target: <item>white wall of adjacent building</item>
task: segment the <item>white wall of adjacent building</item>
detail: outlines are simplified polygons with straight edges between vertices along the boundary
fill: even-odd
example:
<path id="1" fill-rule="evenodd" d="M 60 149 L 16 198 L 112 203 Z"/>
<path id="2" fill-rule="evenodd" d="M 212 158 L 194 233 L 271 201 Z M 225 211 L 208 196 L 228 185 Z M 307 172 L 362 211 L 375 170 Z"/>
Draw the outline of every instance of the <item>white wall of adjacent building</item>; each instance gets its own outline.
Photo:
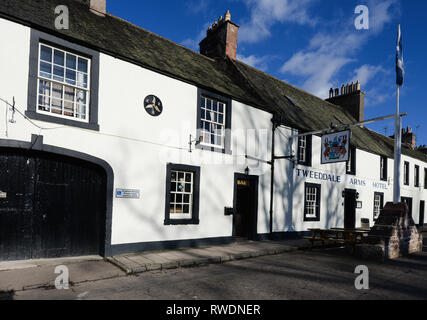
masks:
<path id="1" fill-rule="evenodd" d="M 384 204 L 393 201 L 393 177 L 394 159 L 388 159 L 388 181 L 382 181 L 380 175 L 380 166 L 381 156 L 358 149 L 356 153 L 356 175 L 347 175 L 346 164 L 342 163 L 321 165 L 321 138 L 314 136 L 312 144 L 312 167 L 305 167 L 286 160 L 280 160 L 276 162 L 275 173 L 275 203 L 274 232 L 301 232 L 311 228 L 321 228 L 344 227 L 344 199 L 342 194 L 345 189 L 353 189 L 359 193 L 358 201 L 362 202 L 362 208 L 356 210 L 356 227 L 361 227 L 361 219 L 369 219 L 372 227 L 374 223 L 374 196 L 376 192 L 384 194 Z M 412 198 L 413 202 L 412 212 L 415 223 L 419 223 L 420 209 L 420 201 L 427 201 L 427 191 L 424 187 L 424 168 L 427 168 L 427 163 L 402 155 L 401 174 L 401 196 Z M 305 183 L 321 184 L 320 222 L 304 222 Z M 280 128 L 276 138 L 276 156 L 288 155 L 290 151 L 287 137 L 296 134 L 295 130 L 287 128 Z M 340 178 L 340 183 L 326 181 L 302 176 L 303 169 Z M 410 162 L 409 186 L 405 186 L 403 182 L 404 161 Z M 415 165 L 420 166 L 419 187 L 415 187 Z M 297 154 L 297 143 L 296 138 L 292 145 L 293 154 Z M 301 169 L 299 177 L 297 171 Z"/>

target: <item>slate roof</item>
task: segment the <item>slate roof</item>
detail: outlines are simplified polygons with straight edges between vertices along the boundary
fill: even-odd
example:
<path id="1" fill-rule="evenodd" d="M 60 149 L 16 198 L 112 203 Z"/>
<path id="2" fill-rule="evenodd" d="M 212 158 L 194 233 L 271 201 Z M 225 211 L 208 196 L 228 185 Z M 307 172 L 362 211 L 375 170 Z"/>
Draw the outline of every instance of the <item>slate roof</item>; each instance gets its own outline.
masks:
<path id="1" fill-rule="evenodd" d="M 202 88 L 212 90 L 233 99 L 272 113 L 281 113 L 284 125 L 304 131 L 319 130 L 334 124 L 355 122 L 354 118 L 340 107 L 336 106 L 241 62 L 228 59 L 214 60 L 109 14 L 104 17 L 97 16 L 89 11 L 87 5 L 78 0 L 0 0 L 0 16 L 19 22 L 44 32 L 52 34 L 133 63 L 149 69 L 192 84 Z M 366 128 L 354 128 L 352 142 L 355 147 L 376 154 L 393 158 L 394 141 Z M 66 30 L 56 30 L 54 25 L 55 17 L 54 10 L 59 5 L 65 5 L 69 8 L 70 18 L 70 28 Z M 403 146 L 403 153 L 414 158 L 427 162 L 426 156 L 422 153 Z"/>

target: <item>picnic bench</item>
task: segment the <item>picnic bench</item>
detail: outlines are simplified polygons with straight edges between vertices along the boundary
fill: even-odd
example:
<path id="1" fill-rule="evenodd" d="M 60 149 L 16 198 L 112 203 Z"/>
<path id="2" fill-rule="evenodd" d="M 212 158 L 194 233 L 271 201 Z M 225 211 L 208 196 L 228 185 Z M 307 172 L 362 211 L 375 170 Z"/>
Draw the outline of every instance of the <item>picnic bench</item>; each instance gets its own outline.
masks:
<path id="1" fill-rule="evenodd" d="M 310 241 L 311 245 L 311 250 L 316 242 L 321 242 L 324 248 L 326 242 L 338 243 L 352 246 L 354 251 L 356 244 L 362 243 L 364 238 L 368 235 L 369 231 L 370 230 L 360 229 L 333 228 L 328 230 L 322 229 L 307 229 L 312 232 L 312 235 L 304 238 Z"/>

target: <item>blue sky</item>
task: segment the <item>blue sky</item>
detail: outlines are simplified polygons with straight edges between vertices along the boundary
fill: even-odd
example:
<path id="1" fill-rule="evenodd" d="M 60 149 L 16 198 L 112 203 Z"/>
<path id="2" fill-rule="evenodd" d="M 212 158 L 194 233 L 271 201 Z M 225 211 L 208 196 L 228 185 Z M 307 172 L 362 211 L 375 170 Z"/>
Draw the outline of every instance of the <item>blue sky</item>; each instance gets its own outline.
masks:
<path id="1" fill-rule="evenodd" d="M 339 87 L 343 84 L 357 80 L 361 81 L 362 90 L 366 92 L 365 111 L 366 119 L 395 113 L 396 102 L 395 63 L 397 24 L 401 22 L 402 26 L 406 79 L 404 86 L 401 90 L 401 111 L 410 114 L 402 120 L 404 126 L 411 126 L 417 134 L 417 145 L 427 144 L 427 103 L 425 97 L 427 82 L 425 78 L 427 67 L 426 53 L 427 49 L 426 33 L 427 29 L 427 1 L 421 0 L 404 1 L 400 0 L 199 0 L 178 1 L 174 0 L 152 1 L 126 0 L 127 1 L 107 0 L 109 12 L 164 37 L 197 51 L 199 42 L 204 38 L 207 27 L 230 9 L 233 21 L 240 25 L 238 52 L 238 59 L 318 96 L 326 99 L 330 87 Z M 354 12 L 357 5 L 365 5 L 369 8 L 370 22 L 370 30 L 355 30 L 354 21 L 357 16 Z M 394 134 L 394 122 L 389 120 L 368 126 L 381 133 Z"/>

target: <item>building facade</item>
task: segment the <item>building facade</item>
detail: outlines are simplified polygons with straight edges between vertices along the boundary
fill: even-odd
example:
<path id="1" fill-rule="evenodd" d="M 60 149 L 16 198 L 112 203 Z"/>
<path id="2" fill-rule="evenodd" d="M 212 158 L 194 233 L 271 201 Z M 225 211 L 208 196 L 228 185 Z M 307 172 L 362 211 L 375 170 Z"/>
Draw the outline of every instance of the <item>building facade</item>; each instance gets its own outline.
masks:
<path id="1" fill-rule="evenodd" d="M 0 74 L 0 116 L 0 260 L 8 260 L 98 254 L 105 256 L 148 250 L 231 242 L 238 236 L 254 240 L 286 237 L 304 232 L 309 228 L 360 227 L 363 219 L 368 219 L 371 226 L 385 203 L 392 200 L 393 180 L 392 140 L 364 128 L 352 129 L 352 154 L 350 163 L 321 165 L 321 136 L 289 139 L 292 135 L 328 127 L 331 122 L 353 123 L 364 115 L 362 93 L 358 86 L 341 94 L 343 102 L 332 103 L 313 96 L 235 60 L 238 26 L 232 22 L 229 13 L 209 30 L 198 54 L 110 15 L 105 12 L 105 1 L 4 0 L 0 5 Z M 427 162 L 424 154 L 405 146 L 403 157 L 402 197 L 410 205 L 415 222 L 422 224 L 427 193 Z M 57 5 L 66 5 L 70 15 L 69 30 L 55 28 Z M 353 99 L 345 98 L 358 92 L 359 103 Z"/>

